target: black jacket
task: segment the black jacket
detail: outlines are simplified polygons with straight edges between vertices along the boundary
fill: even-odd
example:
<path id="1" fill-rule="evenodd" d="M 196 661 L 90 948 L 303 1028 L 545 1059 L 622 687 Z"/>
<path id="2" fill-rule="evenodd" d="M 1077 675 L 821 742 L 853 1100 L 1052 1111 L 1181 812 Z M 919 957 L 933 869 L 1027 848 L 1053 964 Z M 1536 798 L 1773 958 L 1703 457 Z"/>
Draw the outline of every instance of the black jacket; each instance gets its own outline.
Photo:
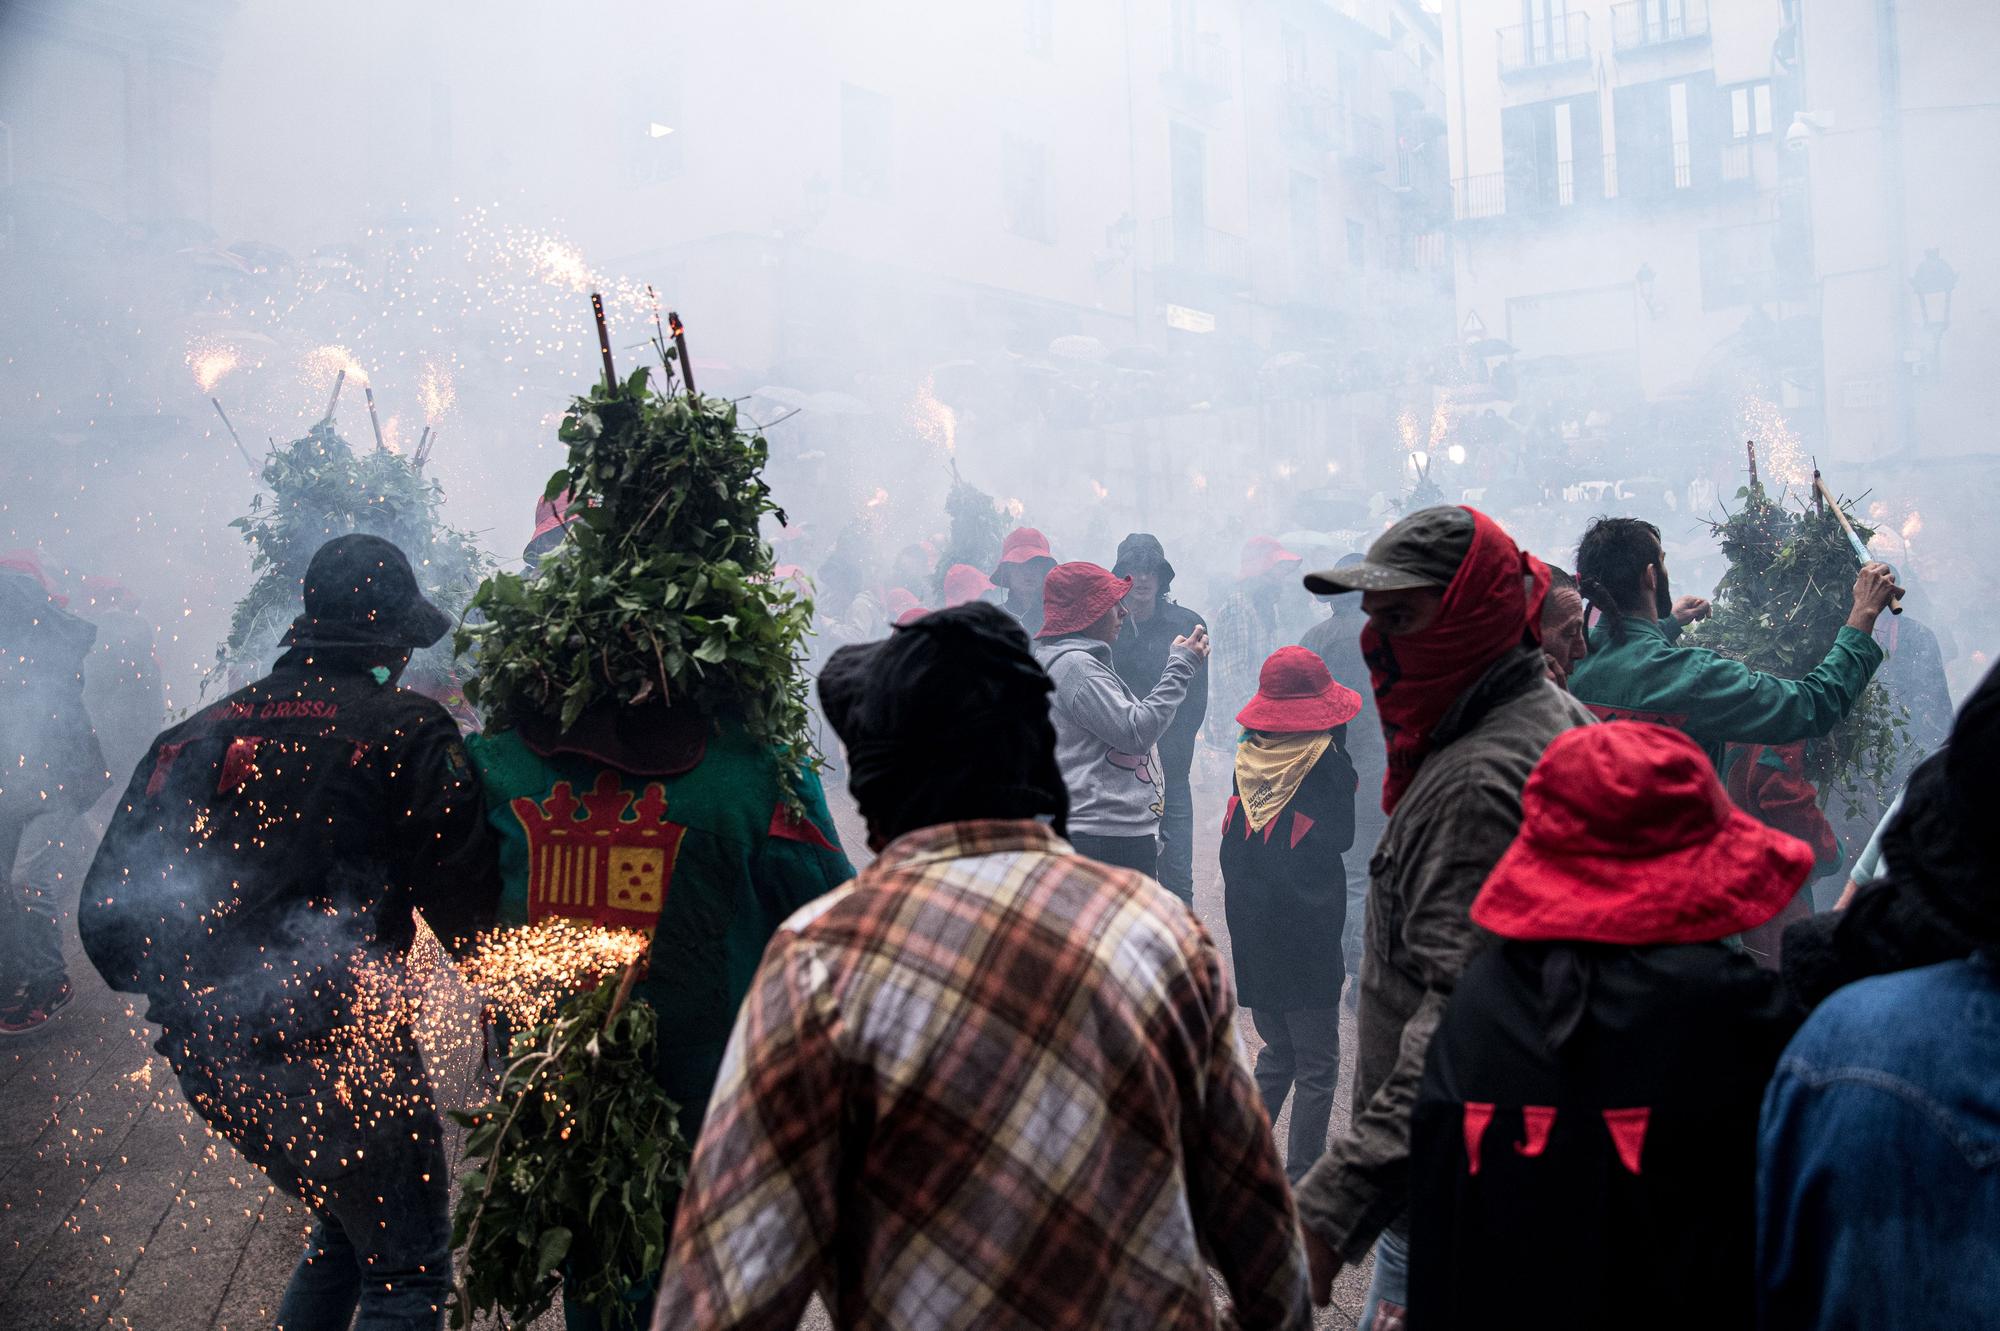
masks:
<path id="1" fill-rule="evenodd" d="M 1239 1001 L 1244 1008 L 1277 1012 L 1329 1008 L 1338 1004 L 1345 976 L 1341 941 L 1348 909 L 1342 856 L 1352 846 L 1355 830 L 1356 776 L 1338 737 L 1303 779 L 1291 800 L 1260 832 L 1252 833 L 1238 799 L 1233 796 L 1226 809 L 1220 849 L 1225 911 Z"/>
<path id="2" fill-rule="evenodd" d="M 1336 681 L 1360 694 L 1361 710 L 1348 725 L 1346 746 L 1361 786 L 1357 814 L 1358 825 L 1369 833 L 1358 849 L 1365 856 L 1371 853 L 1388 816 L 1381 809 L 1383 780 L 1386 768 L 1386 749 L 1377 705 L 1359 641 L 1363 620 L 1357 614 L 1344 610 L 1310 627 L 1302 636 L 1299 643 L 1320 656 Z"/>
<path id="3" fill-rule="evenodd" d="M 1174 640 L 1206 624 L 1199 614 L 1162 596 L 1152 617 L 1145 621 L 1130 620 L 1113 647 L 1113 668 L 1136 698 L 1146 698 L 1162 679 Z M 1208 706 L 1208 669 L 1198 665 L 1175 717 L 1157 745 L 1168 784 L 1185 784 L 1189 776 L 1197 737 Z"/>
<path id="4" fill-rule="evenodd" d="M 1409 1327 L 1413 1328 L 1749 1328 L 1754 1318 L 1756 1137 L 1762 1091 L 1801 1014 L 1783 999 L 1777 977 L 1719 943 L 1621 947 L 1587 944 L 1503 942 L 1482 952 L 1464 971 L 1429 1048 L 1411 1134 Z"/>
<path id="5" fill-rule="evenodd" d="M 170 1029 L 222 1023 L 220 1053 L 278 1052 L 287 1042 L 322 1038 L 355 1019 L 355 965 L 370 959 L 400 959 L 414 938 L 413 906 L 448 945 L 490 924 L 499 892 L 495 841 L 455 723 L 438 702 L 376 681 L 356 651 L 295 649 L 281 658 L 271 674 L 160 735 L 134 772 L 84 884 L 77 922 L 88 956 L 113 989 L 147 995 L 150 1019 Z"/>

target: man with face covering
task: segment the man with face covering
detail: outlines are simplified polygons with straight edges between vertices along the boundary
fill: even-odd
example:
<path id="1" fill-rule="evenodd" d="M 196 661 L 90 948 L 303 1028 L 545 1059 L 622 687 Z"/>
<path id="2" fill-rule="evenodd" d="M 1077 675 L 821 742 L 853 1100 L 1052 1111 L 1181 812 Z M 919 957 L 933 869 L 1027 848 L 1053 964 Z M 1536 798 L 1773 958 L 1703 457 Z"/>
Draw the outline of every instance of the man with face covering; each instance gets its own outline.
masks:
<path id="1" fill-rule="evenodd" d="M 1371 862 L 1352 1122 L 1296 1188 L 1317 1301 L 1325 1303 L 1338 1266 L 1359 1259 L 1377 1239 L 1374 1277 L 1362 1326 L 1377 1331 L 1400 1329 L 1406 1298 L 1410 1120 L 1429 1042 L 1462 970 L 1487 939 L 1468 915 L 1483 881 L 1518 832 L 1527 777 L 1551 739 L 1592 719 L 1579 704 L 1548 682 L 1539 634 L 1549 572 L 1488 517 L 1469 508 L 1435 507 L 1410 514 L 1376 541 L 1361 562 L 1308 575 L 1305 587 L 1318 595 L 1359 591 L 1368 623 L 1360 638 L 1387 750 L 1381 806 L 1390 816 Z"/>
<path id="2" fill-rule="evenodd" d="M 437 641 L 452 621 L 421 595 L 407 558 L 392 542 L 359 533 L 330 541 L 313 556 L 303 581 L 303 607 L 271 672 L 157 737 L 131 777 L 84 885 L 78 928 L 90 959 L 114 990 L 143 995 L 189 1104 L 252 1163 L 311 1207 L 316 1223 L 275 1318 L 292 1331 L 363 1331 L 437 1328 L 450 1280 L 447 1159 L 404 988 L 416 908 L 449 947 L 489 924 L 501 884 L 480 791 L 455 724 L 440 704 L 396 683 L 412 651 Z"/>
<path id="3" fill-rule="evenodd" d="M 1218 1325 L 1208 1268 L 1219 1269 L 1243 1328 L 1305 1327 L 1310 1319 L 1294 1215 L 1268 1123 L 1240 1051 L 1234 994 L 1214 944 L 1186 910 L 1151 877 L 1082 858 L 1062 837 L 1069 802 L 1048 709 L 1052 687 L 1018 624 L 1001 608 L 975 603 L 931 613 L 877 643 L 841 648 L 822 671 L 819 690 L 878 858 L 852 882 L 793 914 L 771 940 L 738 1018 L 693 1159 L 653 1324 L 656 1331 L 791 1331 L 817 1289 L 838 1325 L 909 1331 L 946 1325 L 1208 1329 Z"/>

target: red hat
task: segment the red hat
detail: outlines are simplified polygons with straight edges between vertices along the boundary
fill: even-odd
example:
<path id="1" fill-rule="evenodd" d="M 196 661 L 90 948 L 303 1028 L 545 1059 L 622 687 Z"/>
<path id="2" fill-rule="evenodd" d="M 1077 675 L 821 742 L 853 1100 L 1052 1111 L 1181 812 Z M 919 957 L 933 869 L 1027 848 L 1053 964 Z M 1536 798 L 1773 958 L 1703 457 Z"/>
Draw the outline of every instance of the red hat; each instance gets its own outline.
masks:
<path id="1" fill-rule="evenodd" d="M 1047 559 L 1054 562 L 1048 541 L 1038 529 L 1022 527 L 1009 532 L 1004 539 L 998 566 L 1023 563 L 1039 559 Z M 997 566 L 992 575 L 996 579 L 1000 574 Z"/>
<path id="2" fill-rule="evenodd" d="M 1301 646 L 1286 646 L 1272 653 L 1262 665 L 1257 694 L 1236 716 L 1237 723 L 1247 729 L 1280 733 L 1320 731 L 1346 724 L 1359 714 L 1363 702 L 1357 692 L 1335 681 L 1318 653 Z"/>
<path id="3" fill-rule="evenodd" d="M 1639 945 L 1715 941 L 1766 922 L 1792 900 L 1811 872 L 1815 854 L 1805 842 L 1766 826 L 1732 804 L 1705 753 L 1684 732 L 1649 723 L 1616 721 L 1571 729 L 1551 742 L 1524 787 L 1522 830 L 1489 876 L 1470 910 L 1474 922 L 1504 938 Z"/>
<path id="4" fill-rule="evenodd" d="M 1130 577 L 1119 578 L 1100 566 L 1085 562 L 1073 562 L 1058 565 L 1049 571 L 1044 582 L 1044 625 L 1036 637 L 1046 638 L 1079 632 L 1096 623 L 1129 592 L 1133 581 Z"/>
<path id="5" fill-rule="evenodd" d="M 887 588 L 884 597 L 886 613 L 893 623 L 901 623 L 914 612 L 918 615 L 927 613 L 914 593 L 903 587 L 898 586 Z"/>
<path id="6" fill-rule="evenodd" d="M 22 574 L 35 580 L 49 600 L 59 608 L 67 606 L 69 598 L 56 590 L 55 585 L 42 566 L 40 557 L 34 549 L 18 548 L 0 554 L 0 569 Z"/>
<path id="7" fill-rule="evenodd" d="M 931 613 L 929 609 L 919 604 L 906 609 L 893 619 L 893 625 L 899 627 L 913 623 L 925 617 Z"/>
<path id="8" fill-rule="evenodd" d="M 565 489 L 553 499 L 544 498 L 537 501 L 535 512 L 535 526 L 530 539 L 534 540 L 564 525 L 566 513 L 571 501 L 571 492 Z"/>
<path id="9" fill-rule="evenodd" d="M 1238 579 L 1243 582 L 1259 576 L 1280 564 L 1289 562 L 1296 563 L 1301 561 L 1301 556 L 1288 550 L 1273 537 L 1260 535 L 1251 538 L 1244 546 L 1240 558 Z"/>
<path id="10" fill-rule="evenodd" d="M 949 567 L 944 582 L 945 606 L 954 607 L 980 599 L 998 588 L 988 576 L 971 565 L 960 563 Z"/>

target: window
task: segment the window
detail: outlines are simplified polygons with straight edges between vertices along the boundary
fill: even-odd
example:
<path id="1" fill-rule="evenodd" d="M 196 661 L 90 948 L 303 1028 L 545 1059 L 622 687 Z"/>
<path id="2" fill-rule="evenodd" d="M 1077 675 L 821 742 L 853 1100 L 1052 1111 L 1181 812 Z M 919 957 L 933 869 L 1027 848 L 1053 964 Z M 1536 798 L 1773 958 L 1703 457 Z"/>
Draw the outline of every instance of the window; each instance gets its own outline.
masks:
<path id="1" fill-rule="evenodd" d="M 1295 273 L 1309 273 L 1318 268 L 1320 257 L 1318 226 L 1318 203 L 1320 183 L 1317 177 L 1295 171 L 1290 174 L 1289 189 L 1290 241 Z"/>
<path id="2" fill-rule="evenodd" d="M 621 157 L 628 187 L 639 188 L 664 183 L 680 175 L 684 164 L 683 138 L 677 131 L 682 116 L 679 80 L 651 74 L 628 78 L 619 86 L 619 138 L 622 146 Z M 434 90 L 434 123 L 449 124 L 448 108 L 441 117 L 435 106 L 441 87 Z"/>
<path id="3" fill-rule="evenodd" d="M 1043 59 L 1050 59 L 1053 55 L 1053 22 L 1054 0 L 1024 0 L 1024 26 L 1025 48 L 1028 55 Z"/>
<path id="4" fill-rule="evenodd" d="M 892 188 L 892 102 L 888 97 L 844 83 L 841 89 L 841 159 L 842 189 L 849 194 L 866 198 L 887 198 Z"/>
<path id="5" fill-rule="evenodd" d="M 1002 141 L 1002 189 L 1007 229 L 1014 234 L 1039 241 L 1052 239 L 1047 216 L 1048 170 L 1046 145 L 1009 134 Z"/>
<path id="6" fill-rule="evenodd" d="M 1672 149 L 1673 185 L 1675 189 L 1689 188 L 1693 184 L 1691 147 L 1689 129 L 1687 86 L 1683 81 L 1668 85 L 1669 115 Z"/>
<path id="7" fill-rule="evenodd" d="M 1558 206 L 1567 207 L 1575 202 L 1575 167 L 1572 128 L 1572 106 L 1567 102 L 1556 105 L 1554 120 L 1555 139 L 1556 201 Z"/>
<path id="8" fill-rule="evenodd" d="M 1349 265 L 1357 269 L 1365 265 L 1365 229 L 1362 223 L 1349 218 L 1346 222 L 1347 249 Z"/>
<path id="9" fill-rule="evenodd" d="M 1772 134 L 1772 119 L 1771 84 L 1766 81 L 1730 88 L 1732 136 L 1738 141 Z"/>
<path id="10" fill-rule="evenodd" d="M 1304 85 L 1308 80 L 1307 47 L 1305 33 L 1288 23 L 1281 27 L 1280 36 L 1284 79 L 1286 83 L 1295 86 Z"/>

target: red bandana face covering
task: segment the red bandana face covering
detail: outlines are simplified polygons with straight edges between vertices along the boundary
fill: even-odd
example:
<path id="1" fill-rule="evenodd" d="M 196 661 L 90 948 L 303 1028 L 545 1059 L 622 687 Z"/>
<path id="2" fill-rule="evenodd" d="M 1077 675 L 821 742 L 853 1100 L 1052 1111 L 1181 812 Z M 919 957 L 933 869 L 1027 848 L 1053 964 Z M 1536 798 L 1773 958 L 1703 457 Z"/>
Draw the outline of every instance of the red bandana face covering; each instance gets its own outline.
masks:
<path id="1" fill-rule="evenodd" d="M 1444 593 L 1436 621 L 1423 631 L 1387 638 L 1370 625 L 1362 630 L 1361 641 L 1381 719 L 1387 755 L 1383 797 L 1384 812 L 1393 811 L 1431 748 L 1431 733 L 1446 711 L 1501 657 L 1519 645 L 1539 645 L 1541 608 L 1551 583 L 1547 565 L 1520 550 L 1502 528 L 1480 512 L 1467 507 L 1476 527 L 1466 557 Z M 1524 595 L 1524 580 L 1531 577 L 1531 589 Z"/>

